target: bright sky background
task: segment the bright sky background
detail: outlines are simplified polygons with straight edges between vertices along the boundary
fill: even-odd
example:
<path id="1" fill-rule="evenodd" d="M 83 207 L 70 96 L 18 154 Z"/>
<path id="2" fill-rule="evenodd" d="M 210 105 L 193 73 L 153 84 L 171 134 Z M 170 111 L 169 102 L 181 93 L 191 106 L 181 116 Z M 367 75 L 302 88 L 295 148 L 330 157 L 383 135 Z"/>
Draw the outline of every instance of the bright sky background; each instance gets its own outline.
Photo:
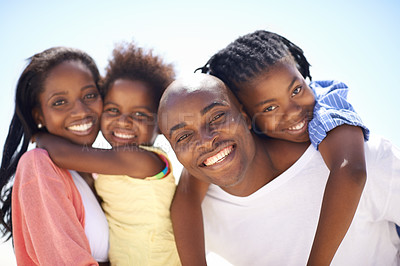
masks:
<path id="1" fill-rule="evenodd" d="M 265 29 L 279 33 L 301 47 L 312 66 L 311 73 L 314 80 L 329 79 L 336 79 L 347 83 L 350 89 L 349 99 L 372 132 L 386 137 L 400 147 L 400 128 L 398 116 L 400 112 L 395 109 L 398 103 L 400 68 L 400 15 L 400 1 L 394 0 L 373 1 L 369 0 L 294 1 L 284 0 L 253 0 L 239 1 L 235 0 L 169 1 L 136 1 L 132 0 L 120 1 L 79 1 L 75 0 L 67 1 L 14 1 L 0 0 L 0 80 L 2 85 L 0 100 L 1 119 L 0 144 L 3 146 L 14 109 L 14 94 L 16 83 L 26 63 L 25 59 L 36 53 L 53 46 L 67 46 L 79 48 L 89 53 L 96 61 L 102 74 L 115 43 L 122 41 L 135 41 L 138 45 L 148 48 L 154 48 L 155 53 L 165 57 L 166 61 L 174 63 L 179 76 L 186 73 L 191 73 L 196 68 L 203 65 L 213 54 L 241 35 L 260 29 Z M 9 244 L 0 244 L 1 265 L 15 265 Z"/>

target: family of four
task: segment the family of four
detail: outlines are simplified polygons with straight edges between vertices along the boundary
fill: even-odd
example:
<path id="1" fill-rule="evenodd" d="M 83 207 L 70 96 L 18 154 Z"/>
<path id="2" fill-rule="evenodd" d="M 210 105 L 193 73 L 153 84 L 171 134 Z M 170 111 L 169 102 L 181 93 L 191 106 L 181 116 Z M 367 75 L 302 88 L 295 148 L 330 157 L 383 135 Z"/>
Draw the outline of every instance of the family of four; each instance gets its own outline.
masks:
<path id="1" fill-rule="evenodd" d="M 242 36 L 214 55 L 198 73 L 175 80 L 174 68 L 158 57 L 130 42 L 117 45 L 108 64 L 105 77 L 101 77 L 93 59 L 80 50 L 63 47 L 50 48 L 31 57 L 17 84 L 15 111 L 4 147 L 0 174 L 2 230 L 4 236 L 12 237 L 18 265 L 206 265 L 206 251 L 215 252 L 234 265 L 399 265 L 400 240 L 395 226 L 400 223 L 400 150 L 388 141 L 370 133 L 347 100 L 347 85 L 336 81 L 311 81 L 309 64 L 300 48 L 280 35 L 262 30 Z M 184 168 L 176 186 L 171 163 L 163 151 L 152 146 L 159 133 L 164 134 Z M 112 149 L 97 149 L 91 147 L 100 130 Z M 36 148 L 28 151 L 30 141 L 35 141 Z"/>

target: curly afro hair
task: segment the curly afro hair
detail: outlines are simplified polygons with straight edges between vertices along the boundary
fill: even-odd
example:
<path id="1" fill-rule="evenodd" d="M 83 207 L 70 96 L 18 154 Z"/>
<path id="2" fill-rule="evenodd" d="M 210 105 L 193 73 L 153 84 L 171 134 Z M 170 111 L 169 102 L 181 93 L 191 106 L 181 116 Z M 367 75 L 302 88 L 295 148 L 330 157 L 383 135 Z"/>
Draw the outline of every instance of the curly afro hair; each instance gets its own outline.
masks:
<path id="1" fill-rule="evenodd" d="M 162 94 L 166 88 L 175 78 L 175 72 L 172 64 L 168 64 L 163 62 L 161 57 L 153 55 L 153 50 L 145 50 L 142 48 L 138 47 L 133 43 L 122 42 L 116 45 L 112 53 L 112 57 L 109 61 L 108 65 L 106 68 L 106 74 L 101 85 L 100 91 L 103 99 L 117 78 L 118 79 L 127 79 L 135 81 L 138 80 L 147 84 L 152 90 L 157 107 Z"/>

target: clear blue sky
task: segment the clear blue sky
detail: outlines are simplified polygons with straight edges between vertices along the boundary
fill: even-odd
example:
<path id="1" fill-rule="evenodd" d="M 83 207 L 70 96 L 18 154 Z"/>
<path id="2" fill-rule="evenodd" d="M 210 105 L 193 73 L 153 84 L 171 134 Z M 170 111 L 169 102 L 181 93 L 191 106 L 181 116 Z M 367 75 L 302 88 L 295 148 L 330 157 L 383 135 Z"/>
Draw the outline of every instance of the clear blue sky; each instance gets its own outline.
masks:
<path id="1" fill-rule="evenodd" d="M 0 0 L 0 79 L 2 87 L 0 100 L 1 116 L 0 144 L 3 145 L 14 108 L 14 93 L 16 82 L 25 64 L 25 59 L 38 52 L 53 46 L 69 46 L 83 49 L 95 59 L 102 74 L 115 42 L 135 40 L 138 45 L 154 49 L 155 53 L 164 56 L 167 61 L 174 63 L 179 75 L 189 73 L 206 62 L 211 55 L 239 36 L 261 28 L 277 32 L 301 47 L 312 66 L 311 73 L 314 80 L 325 79 L 336 79 L 347 83 L 350 88 L 349 99 L 372 132 L 386 137 L 400 146 L 398 99 L 400 68 L 400 15 L 400 1 L 394 0 L 372 1 L 368 0 L 360 1 L 337 0 L 333 1 L 302 1 L 250 0 L 244 1 L 226 0 L 180 1 L 176 0 L 164 1 L 93 1 L 17 1 Z M 3 258 L 2 249 L 0 244 L 0 257 Z"/>

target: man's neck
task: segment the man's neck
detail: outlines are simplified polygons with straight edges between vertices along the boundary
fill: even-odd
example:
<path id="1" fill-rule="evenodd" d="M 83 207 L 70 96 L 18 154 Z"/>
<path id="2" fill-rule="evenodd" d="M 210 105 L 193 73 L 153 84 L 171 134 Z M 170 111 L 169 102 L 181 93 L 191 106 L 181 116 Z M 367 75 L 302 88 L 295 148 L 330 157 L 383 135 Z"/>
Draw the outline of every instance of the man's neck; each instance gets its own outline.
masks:
<path id="1" fill-rule="evenodd" d="M 255 155 L 246 172 L 246 176 L 241 184 L 232 189 L 223 189 L 227 192 L 234 195 L 244 197 L 252 194 L 270 182 L 288 169 L 299 159 L 309 146 L 310 142 L 300 143 L 295 143 L 282 140 L 262 138 L 255 136 L 254 137 L 256 148 Z"/>

